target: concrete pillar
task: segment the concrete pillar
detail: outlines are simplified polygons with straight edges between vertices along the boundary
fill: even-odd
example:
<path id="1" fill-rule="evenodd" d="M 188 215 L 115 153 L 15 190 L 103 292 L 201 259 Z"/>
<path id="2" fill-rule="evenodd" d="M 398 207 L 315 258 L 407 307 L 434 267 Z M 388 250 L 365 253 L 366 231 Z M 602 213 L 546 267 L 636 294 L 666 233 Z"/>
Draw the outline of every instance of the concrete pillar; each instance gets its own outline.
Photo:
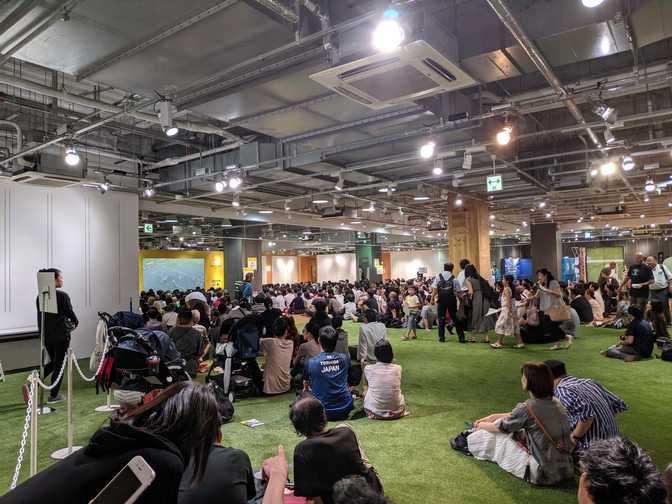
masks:
<path id="1" fill-rule="evenodd" d="M 561 238 L 557 223 L 550 222 L 548 223 L 531 224 L 530 228 L 531 234 L 531 254 L 533 269 L 535 272 L 539 269 L 544 268 L 548 269 L 556 279 L 561 277 L 561 259 L 562 255 L 561 244 Z"/>
<path id="2" fill-rule="evenodd" d="M 454 206 L 455 196 L 448 201 L 449 208 L 448 213 L 448 259 L 455 264 L 455 272 L 459 271 L 459 260 L 466 258 L 475 266 L 480 274 L 486 279 L 490 278 L 491 274 L 489 222 L 489 210 L 487 202 L 465 198 L 462 207 Z"/>
<path id="3" fill-rule="evenodd" d="M 235 289 L 234 282 L 244 280 L 244 273 L 243 268 L 247 267 L 248 258 L 256 258 L 256 271 L 254 271 L 253 290 L 257 291 L 261 289 L 263 278 L 263 274 L 261 262 L 261 241 L 257 240 L 237 239 L 226 239 L 222 249 L 224 253 L 224 269 L 225 287 L 232 295 Z"/>
<path id="4" fill-rule="evenodd" d="M 377 271 L 376 265 L 382 264 L 382 250 L 380 245 L 372 244 L 356 244 L 355 249 L 357 280 L 367 280 L 372 283 L 379 283 L 382 279 L 382 275 L 379 275 Z"/>

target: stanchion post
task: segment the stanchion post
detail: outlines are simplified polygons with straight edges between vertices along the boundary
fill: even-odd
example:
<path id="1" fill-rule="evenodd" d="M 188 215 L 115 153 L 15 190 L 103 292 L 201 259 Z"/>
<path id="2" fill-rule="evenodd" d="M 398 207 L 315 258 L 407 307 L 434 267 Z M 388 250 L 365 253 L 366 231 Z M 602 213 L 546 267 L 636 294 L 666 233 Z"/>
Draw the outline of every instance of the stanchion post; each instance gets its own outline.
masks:
<path id="1" fill-rule="evenodd" d="M 73 414 L 72 410 L 74 397 L 73 390 L 73 369 L 75 356 L 73 350 L 69 347 L 67 357 L 67 400 L 66 404 L 67 426 L 67 447 L 62 449 L 57 450 L 50 455 L 51 458 L 57 460 L 61 460 L 67 457 L 74 451 L 81 449 L 81 446 L 73 446 L 74 442 L 74 435 Z"/>
<path id="2" fill-rule="evenodd" d="M 30 477 L 34 476 L 37 472 L 37 430 L 38 406 L 38 399 L 40 386 L 38 380 L 37 371 L 33 371 L 31 375 L 32 393 L 32 402 L 33 406 L 31 411 L 30 426 Z"/>
<path id="3" fill-rule="evenodd" d="M 112 392 L 109 388 L 106 395 L 106 404 L 102 406 L 96 407 L 95 410 L 97 412 L 110 412 L 115 411 L 120 408 L 120 405 L 115 405 L 111 404 L 111 396 Z"/>

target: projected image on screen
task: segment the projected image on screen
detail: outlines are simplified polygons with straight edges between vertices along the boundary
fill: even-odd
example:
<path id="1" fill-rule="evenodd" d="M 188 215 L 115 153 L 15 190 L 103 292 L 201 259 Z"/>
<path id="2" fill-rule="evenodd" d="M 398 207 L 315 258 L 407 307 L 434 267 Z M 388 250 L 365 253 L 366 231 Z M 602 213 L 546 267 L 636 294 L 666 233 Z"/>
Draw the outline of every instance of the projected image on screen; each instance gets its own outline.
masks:
<path id="1" fill-rule="evenodd" d="M 142 264 L 143 270 L 143 289 L 146 290 L 152 289 L 157 290 L 173 290 L 177 289 L 181 290 L 192 289 L 197 286 L 204 287 L 204 258 L 177 259 L 161 258 L 143 258 Z"/>

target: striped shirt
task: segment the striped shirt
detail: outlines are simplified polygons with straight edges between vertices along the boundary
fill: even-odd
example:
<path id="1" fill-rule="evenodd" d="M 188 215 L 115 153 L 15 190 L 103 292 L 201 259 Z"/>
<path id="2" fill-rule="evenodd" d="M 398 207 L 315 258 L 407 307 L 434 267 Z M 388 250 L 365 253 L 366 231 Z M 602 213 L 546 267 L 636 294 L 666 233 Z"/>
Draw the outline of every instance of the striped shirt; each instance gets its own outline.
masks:
<path id="1" fill-rule="evenodd" d="M 619 429 L 614 415 L 628 409 L 626 403 L 594 380 L 577 378 L 572 376 L 564 376 L 555 387 L 555 396 L 566 408 L 569 418 L 572 431 L 579 422 L 592 417 L 593 423 L 583 437 L 577 441 L 577 450 L 584 450 L 594 441 L 619 437 Z"/>

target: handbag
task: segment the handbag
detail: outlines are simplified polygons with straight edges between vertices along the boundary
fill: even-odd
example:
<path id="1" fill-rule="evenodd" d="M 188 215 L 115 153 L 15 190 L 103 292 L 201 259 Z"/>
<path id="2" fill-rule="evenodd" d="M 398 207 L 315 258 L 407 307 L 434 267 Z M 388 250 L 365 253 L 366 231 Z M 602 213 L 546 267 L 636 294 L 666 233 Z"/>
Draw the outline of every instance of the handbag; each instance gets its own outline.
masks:
<path id="1" fill-rule="evenodd" d="M 550 307 L 545 313 L 554 322 L 561 322 L 565 321 L 570 320 L 571 314 L 569 306 L 562 301 L 558 304 Z"/>

